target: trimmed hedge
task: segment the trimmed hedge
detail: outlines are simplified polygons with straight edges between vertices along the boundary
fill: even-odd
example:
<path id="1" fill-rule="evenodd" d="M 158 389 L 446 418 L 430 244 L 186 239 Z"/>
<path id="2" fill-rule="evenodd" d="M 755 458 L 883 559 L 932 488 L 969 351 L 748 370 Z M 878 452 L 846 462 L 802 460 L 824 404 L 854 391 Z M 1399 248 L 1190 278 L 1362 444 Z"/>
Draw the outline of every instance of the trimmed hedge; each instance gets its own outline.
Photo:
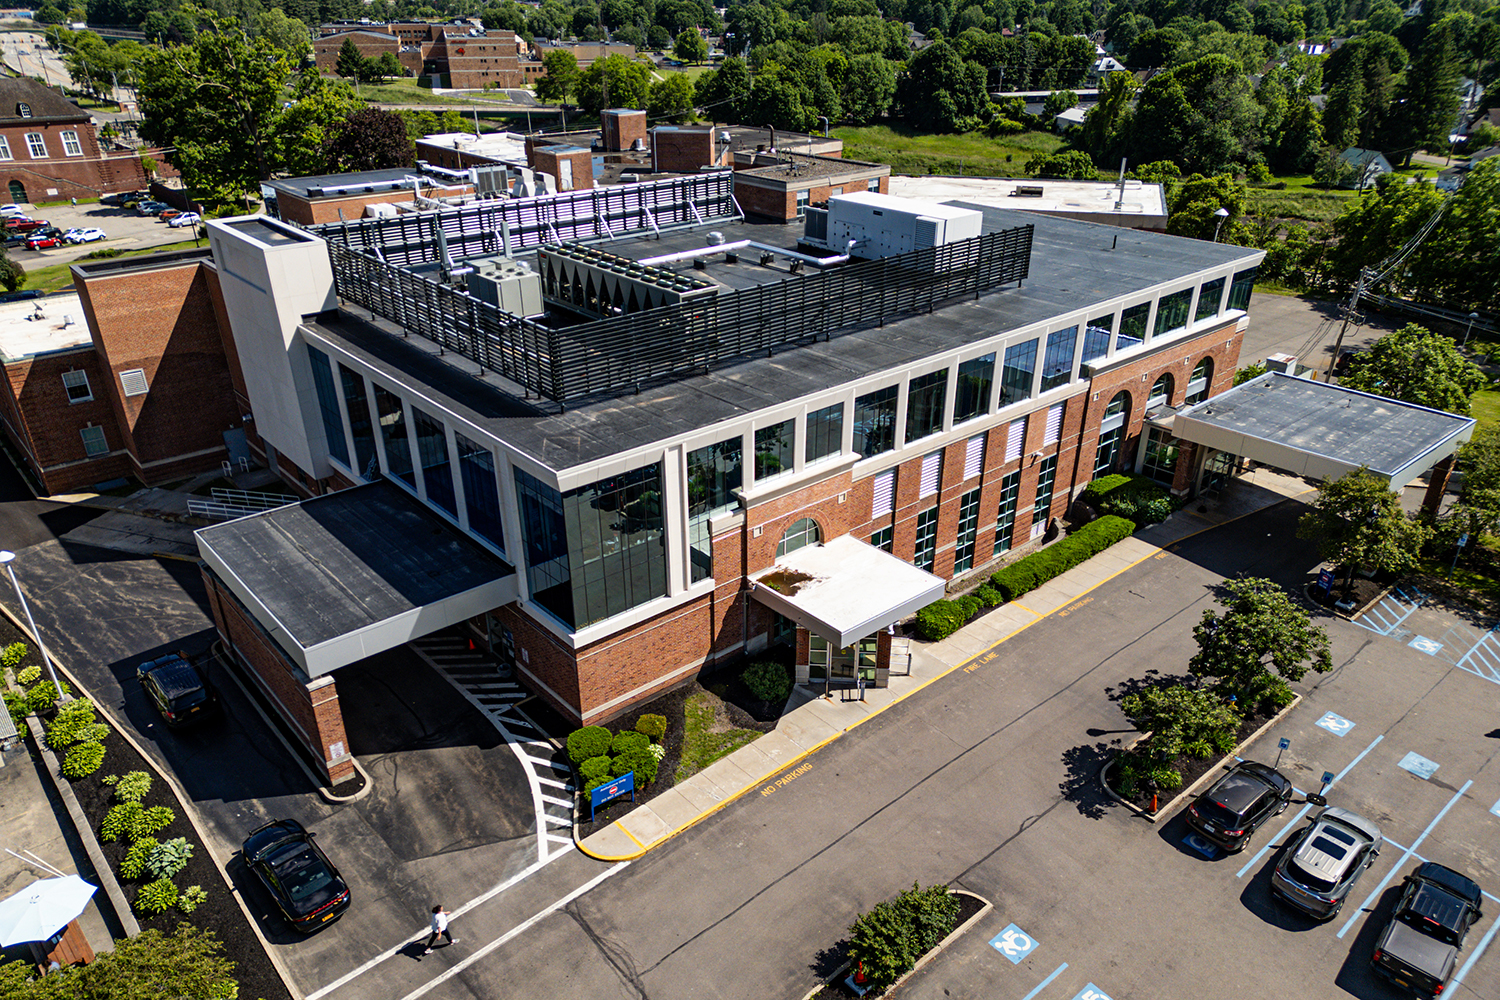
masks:
<path id="1" fill-rule="evenodd" d="M 591 758 L 609 755 L 612 736 L 609 730 L 601 726 L 587 726 L 576 730 L 567 737 L 566 744 L 569 760 L 576 766 Z"/>
<path id="2" fill-rule="evenodd" d="M 586 783 L 598 778 L 603 778 L 607 779 L 611 777 L 610 771 L 611 763 L 609 756 L 600 756 L 583 761 L 578 767 L 579 774 Z"/>
<path id="3" fill-rule="evenodd" d="M 619 733 L 613 737 L 609 750 L 610 755 L 618 756 L 628 751 L 643 749 L 649 747 L 651 741 L 645 734 L 632 730 L 627 730 Z"/>
<path id="4" fill-rule="evenodd" d="M 789 694 L 792 686 L 792 681 L 785 667 L 778 663 L 769 661 L 759 661 L 751 664 L 742 672 L 741 679 L 753 695 L 762 702 L 783 702 Z"/>
<path id="5" fill-rule="evenodd" d="M 1127 518 L 1140 527 L 1161 522 L 1173 512 L 1173 502 L 1169 493 L 1147 477 L 1115 474 L 1094 480 L 1085 487 L 1083 496 L 1102 513 Z"/>
<path id="6" fill-rule="evenodd" d="M 664 737 L 667 727 L 667 721 L 665 717 L 659 714 L 643 714 L 636 724 L 635 730 L 645 735 L 654 743 L 660 743 Z"/>
<path id="7" fill-rule="evenodd" d="M 852 968 L 861 970 L 874 987 L 885 987 L 893 983 L 954 929 L 960 908 L 958 898 L 944 885 L 935 885 L 924 889 L 915 884 L 892 900 L 880 903 L 857 918 L 850 928 L 847 954 Z"/>
<path id="8" fill-rule="evenodd" d="M 1132 522 L 1117 516 L 1105 515 L 1050 546 L 999 570 L 991 578 L 991 584 L 1004 595 L 1007 601 L 1015 599 L 1088 559 L 1134 533 L 1136 529 Z"/>

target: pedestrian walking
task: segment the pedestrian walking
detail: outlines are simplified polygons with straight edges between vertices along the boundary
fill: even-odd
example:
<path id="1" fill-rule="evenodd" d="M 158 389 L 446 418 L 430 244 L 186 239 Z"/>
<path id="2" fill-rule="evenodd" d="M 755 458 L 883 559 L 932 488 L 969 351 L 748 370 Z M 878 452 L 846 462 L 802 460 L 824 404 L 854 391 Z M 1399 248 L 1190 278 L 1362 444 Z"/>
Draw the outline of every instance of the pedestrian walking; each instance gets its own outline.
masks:
<path id="1" fill-rule="evenodd" d="M 434 945 L 439 937 L 443 937 L 449 945 L 457 943 L 457 939 L 453 938 L 448 928 L 450 915 L 441 903 L 434 906 L 431 912 L 430 925 L 431 931 L 426 941 L 422 955 L 427 955 L 431 953 Z"/>

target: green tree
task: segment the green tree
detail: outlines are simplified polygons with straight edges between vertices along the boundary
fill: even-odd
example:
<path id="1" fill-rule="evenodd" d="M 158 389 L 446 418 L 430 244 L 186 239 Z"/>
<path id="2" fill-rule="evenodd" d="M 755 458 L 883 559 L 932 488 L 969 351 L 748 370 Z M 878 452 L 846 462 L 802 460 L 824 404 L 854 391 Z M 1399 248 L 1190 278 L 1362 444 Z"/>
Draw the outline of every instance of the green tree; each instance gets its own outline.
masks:
<path id="1" fill-rule="evenodd" d="M 1356 566 L 1365 566 L 1381 572 L 1402 572 L 1415 568 L 1422 546 L 1430 536 L 1431 528 L 1402 510 L 1399 495 L 1391 490 L 1388 482 L 1362 468 L 1336 479 L 1325 479 L 1310 511 L 1299 520 L 1297 536 L 1315 542 L 1324 560 L 1347 568 L 1346 588 Z"/>
<path id="2" fill-rule="evenodd" d="M 645 109 L 652 72 L 645 63 L 632 60 L 618 54 L 612 54 L 601 60 L 595 60 L 588 69 L 580 74 L 577 86 L 578 104 L 590 114 L 597 115 L 604 107 L 604 92 L 606 81 L 610 108 Z"/>
<path id="3" fill-rule="evenodd" d="M 1043 103 L 1043 117 L 1048 120 L 1055 119 L 1057 115 L 1078 105 L 1078 98 L 1076 94 L 1069 90 L 1050 92 Z"/>
<path id="4" fill-rule="evenodd" d="M 1405 73 L 1397 89 L 1385 148 L 1403 165 L 1409 164 L 1413 153 L 1420 149 L 1447 150 L 1450 131 L 1456 119 L 1459 98 L 1458 87 L 1460 72 L 1454 24 L 1447 18 L 1428 31 L 1409 70 Z"/>
<path id="5" fill-rule="evenodd" d="M 851 57 L 845 76 L 842 100 L 845 120 L 855 125 L 867 125 L 886 114 L 895 96 L 897 76 L 894 65 L 880 55 L 865 53 Z"/>
<path id="6" fill-rule="evenodd" d="M 1275 582 L 1261 578 L 1244 578 L 1223 583 L 1217 599 L 1224 609 L 1222 615 L 1206 609 L 1193 634 L 1200 650 L 1188 663 L 1194 674 L 1215 680 L 1214 691 L 1238 704 L 1248 716 L 1254 709 L 1288 705 L 1292 697 L 1288 682 L 1300 681 L 1309 669 L 1322 674 L 1332 669 L 1327 631 L 1313 624 L 1306 612 Z"/>
<path id="7" fill-rule="evenodd" d="M 192 997 L 207 1000 L 233 1000 L 239 990 L 233 975 L 235 964 L 223 956 L 221 942 L 211 933 L 181 922 L 170 936 L 156 929 L 148 929 L 135 937 L 116 940 L 112 951 L 100 951 L 92 964 L 66 967 L 35 979 L 27 962 L 13 962 L 0 965 L 0 996 L 7 1000 L 91 1000 L 119 997 Z"/>
<path id="8" fill-rule="evenodd" d="M 708 50 L 707 42 L 696 28 L 687 28 L 676 36 L 674 43 L 674 55 L 678 60 L 691 64 L 699 64 L 707 60 Z"/>
<path id="9" fill-rule="evenodd" d="M 22 265 L 12 259 L 2 251 L 0 251 L 0 286 L 8 292 L 15 292 L 25 285 L 26 274 Z"/>
<path id="10" fill-rule="evenodd" d="M 980 116 L 989 108 L 983 67 L 963 61 L 951 44 L 939 41 L 919 51 L 898 78 L 896 103 L 908 123 L 928 131 L 951 132 L 968 132 L 981 125 Z"/>
<path id="11" fill-rule="evenodd" d="M 390 52 L 384 52 L 378 58 L 366 59 L 363 69 L 362 82 L 371 83 L 381 83 L 391 78 L 397 78 L 405 75 L 406 71 L 396 55 Z"/>
<path id="12" fill-rule="evenodd" d="M 325 151 L 331 136 L 342 127 L 347 119 L 365 106 L 346 82 L 324 77 L 315 72 L 307 72 L 296 78 L 290 97 L 290 107 L 284 109 L 277 120 L 273 135 L 273 149 L 278 169 L 296 177 L 332 173 Z"/>
<path id="13" fill-rule="evenodd" d="M 1196 173 L 1174 187 L 1169 200 L 1170 210 L 1167 232 L 1202 240 L 1212 240 L 1216 237 L 1226 242 L 1239 242 L 1233 238 L 1238 221 L 1245 209 L 1246 185 L 1231 174 L 1226 173 L 1208 177 Z M 1221 218 L 1217 213 L 1222 209 L 1229 214 Z"/>
<path id="14" fill-rule="evenodd" d="M 1117 162 L 1125 142 L 1131 110 L 1131 102 L 1139 86 L 1131 74 L 1118 72 L 1108 75 L 1101 83 L 1098 103 L 1088 112 L 1080 133 L 1082 146 L 1098 161 L 1105 163 Z"/>
<path id="15" fill-rule="evenodd" d="M 1033 177 L 1056 178 L 1081 180 L 1085 179 L 1092 180 L 1097 178 L 1098 172 L 1089 156 L 1082 151 L 1073 150 L 1032 157 L 1025 165 L 1026 174 Z"/>
<path id="16" fill-rule="evenodd" d="M 548 51 L 543 60 L 544 74 L 535 82 L 535 92 L 539 99 L 548 102 L 566 103 L 570 95 L 576 94 L 579 77 L 578 61 L 571 51 L 560 49 Z"/>
<path id="17" fill-rule="evenodd" d="M 668 73 L 664 79 L 651 85 L 649 91 L 647 105 L 648 117 L 653 120 L 668 119 L 675 122 L 682 122 L 692 118 L 694 90 L 692 83 L 681 73 Z"/>
<path id="18" fill-rule="evenodd" d="M 710 119 L 735 123 L 743 121 L 747 111 L 752 87 L 752 82 L 746 62 L 738 57 L 728 57 L 717 70 L 710 70 L 702 74 L 695 84 L 695 106 L 704 110 Z"/>
<path id="19" fill-rule="evenodd" d="M 65 15 L 63 11 L 51 3 L 45 3 L 33 14 L 33 20 L 40 24 L 65 24 Z"/>
<path id="20" fill-rule="evenodd" d="M 1256 101 L 1249 80 L 1241 67 L 1228 57 L 1217 53 L 1189 62 L 1156 76 L 1146 84 L 1131 119 L 1129 146 L 1132 159 L 1139 161 L 1172 159 L 1189 172 L 1213 174 L 1247 161 L 1261 143 L 1260 123 L 1265 111 Z"/>
<path id="21" fill-rule="evenodd" d="M 1171 765 L 1181 756 L 1199 759 L 1232 751 L 1241 716 L 1213 690 L 1174 685 L 1153 687 L 1121 698 L 1121 710 L 1136 728 L 1151 734 L 1132 748 L 1131 755 L 1145 763 L 1144 778 L 1167 790 L 1180 787 L 1182 775 Z"/>
<path id="22" fill-rule="evenodd" d="M 1435 334 L 1415 323 L 1409 323 L 1397 331 L 1381 337 L 1367 351 L 1355 355 L 1340 383 L 1344 386 L 1435 409 L 1465 415 L 1469 413 L 1471 396 L 1489 383 L 1485 374 L 1462 354 L 1451 339 Z"/>
<path id="23" fill-rule="evenodd" d="M 352 38 L 346 38 L 339 51 L 336 62 L 335 69 L 338 76 L 351 80 L 363 80 L 366 74 L 366 64 L 368 60 L 359 50 Z"/>
<path id="24" fill-rule="evenodd" d="M 296 17 L 288 16 L 281 8 L 273 7 L 254 15 L 255 34 L 270 40 L 271 44 L 285 52 L 300 65 L 312 52 L 311 35 L 306 23 Z"/>

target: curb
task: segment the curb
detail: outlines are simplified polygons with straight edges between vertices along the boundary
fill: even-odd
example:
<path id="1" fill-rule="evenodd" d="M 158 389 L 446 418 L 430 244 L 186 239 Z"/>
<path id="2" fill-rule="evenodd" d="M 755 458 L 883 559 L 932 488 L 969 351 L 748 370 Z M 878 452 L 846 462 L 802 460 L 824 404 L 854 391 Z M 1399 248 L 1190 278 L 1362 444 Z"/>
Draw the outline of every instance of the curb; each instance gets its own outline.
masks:
<path id="1" fill-rule="evenodd" d="M 62 800 L 97 877 L 120 924 L 129 938 L 141 934 L 141 929 L 106 858 L 91 826 L 84 815 L 69 782 L 60 776 L 60 765 L 54 752 L 45 744 L 43 728 L 36 716 L 28 716 L 26 720 L 36 747 L 46 765 L 45 770 L 52 785 Z"/>
<path id="2" fill-rule="evenodd" d="M 1208 770 L 1190 785 L 1162 806 L 1154 814 L 1125 800 L 1110 788 L 1105 778 L 1105 771 L 1117 761 L 1119 754 L 1103 765 L 1098 774 L 1099 783 L 1106 793 L 1117 802 L 1153 824 L 1157 823 L 1184 799 L 1191 795 L 1221 768 L 1215 767 Z M 1293 701 L 1225 755 L 1219 761 L 1238 756 L 1243 749 L 1258 739 L 1269 729 L 1284 719 L 1303 699 L 1302 694 L 1296 694 Z M 1144 734 L 1132 743 L 1127 751 L 1150 734 Z"/>

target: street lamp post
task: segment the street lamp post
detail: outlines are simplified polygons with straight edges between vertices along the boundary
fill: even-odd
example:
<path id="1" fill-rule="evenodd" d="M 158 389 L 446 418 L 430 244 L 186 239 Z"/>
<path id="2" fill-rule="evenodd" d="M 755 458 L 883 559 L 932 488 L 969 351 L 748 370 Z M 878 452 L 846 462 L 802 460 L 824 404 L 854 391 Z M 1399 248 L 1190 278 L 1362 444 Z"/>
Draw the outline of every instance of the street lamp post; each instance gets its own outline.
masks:
<path id="1" fill-rule="evenodd" d="M 40 636 L 13 568 L 14 552 L 7 550 L 0 550 L 0 560 L 5 566 L 31 630 L 32 636 L 36 639 L 49 675 L 57 691 L 59 701 L 65 697 L 63 690 L 47 650 Z"/>
<path id="2" fill-rule="evenodd" d="M 1477 312 L 1471 312 L 1468 317 L 1468 323 L 1463 341 L 1461 346 L 1466 346 L 1471 333 L 1474 322 L 1477 320 L 1478 316 Z"/>
<path id="3" fill-rule="evenodd" d="M 1221 206 L 1214 214 L 1217 218 L 1213 242 L 1217 242 L 1222 226 L 1229 215 L 1228 210 Z"/>

